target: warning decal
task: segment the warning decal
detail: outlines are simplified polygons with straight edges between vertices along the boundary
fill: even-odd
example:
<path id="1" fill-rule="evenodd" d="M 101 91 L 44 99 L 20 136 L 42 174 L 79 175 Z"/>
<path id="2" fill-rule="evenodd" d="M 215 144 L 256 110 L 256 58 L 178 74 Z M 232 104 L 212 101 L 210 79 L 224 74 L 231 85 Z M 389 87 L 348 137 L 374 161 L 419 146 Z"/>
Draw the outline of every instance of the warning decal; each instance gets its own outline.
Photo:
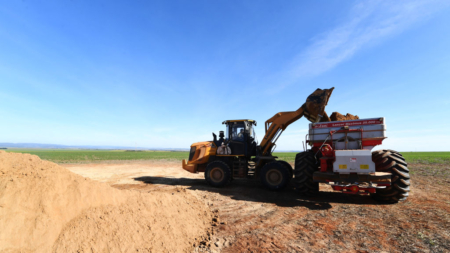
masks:
<path id="1" fill-rule="evenodd" d="M 357 159 L 355 158 L 350 158 L 350 162 L 357 162 Z"/>

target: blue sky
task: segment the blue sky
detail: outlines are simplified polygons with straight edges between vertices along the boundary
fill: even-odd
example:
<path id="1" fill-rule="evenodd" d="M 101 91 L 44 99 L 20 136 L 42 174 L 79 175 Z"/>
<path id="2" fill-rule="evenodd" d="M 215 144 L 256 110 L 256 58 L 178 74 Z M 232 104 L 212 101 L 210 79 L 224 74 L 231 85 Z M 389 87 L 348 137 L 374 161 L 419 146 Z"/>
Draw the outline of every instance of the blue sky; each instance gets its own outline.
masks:
<path id="1" fill-rule="evenodd" d="M 334 111 L 356 114 L 363 118 L 386 117 L 388 138 L 381 147 L 407 151 L 448 151 L 450 117 L 450 1 L 175 1 L 0 1 L 0 88 L 1 142 L 27 142 L 72 145 L 105 145 L 138 146 L 152 148 L 187 148 L 194 142 L 212 139 L 211 133 L 223 130 L 222 120 L 249 118 L 258 120 L 257 135 L 261 141 L 264 134 L 263 122 L 278 112 L 296 110 L 316 88 L 336 87 L 327 108 L 329 114 Z M 289 127 L 279 139 L 277 150 L 300 150 L 308 127 L 308 120 L 302 119 Z"/>

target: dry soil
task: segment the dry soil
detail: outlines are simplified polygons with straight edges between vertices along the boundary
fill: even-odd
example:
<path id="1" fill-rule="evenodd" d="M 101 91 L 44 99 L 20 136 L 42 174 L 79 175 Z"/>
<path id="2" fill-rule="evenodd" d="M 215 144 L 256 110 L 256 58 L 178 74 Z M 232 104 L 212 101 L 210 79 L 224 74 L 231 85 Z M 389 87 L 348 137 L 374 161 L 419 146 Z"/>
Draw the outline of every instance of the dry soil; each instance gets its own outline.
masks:
<path id="1" fill-rule="evenodd" d="M 345 115 L 342 114 L 338 112 L 333 112 L 330 117 L 330 120 L 333 121 L 339 121 L 354 120 L 359 119 L 359 116 L 350 114 L 348 113 Z"/>
<path id="2" fill-rule="evenodd" d="M 102 177 L 119 177 L 124 171 L 117 172 L 104 170 L 98 176 L 92 175 L 93 180 L 76 174 L 56 164 L 40 160 L 37 156 L 25 154 L 7 153 L 0 150 L 0 252 L 142 252 L 191 252 L 200 244 L 207 245 L 212 231 L 211 226 L 217 218 L 203 201 L 180 186 L 157 190 L 149 189 L 129 190 L 113 188 L 107 183 L 99 182 Z"/>
<path id="3" fill-rule="evenodd" d="M 280 192 L 274 192 L 264 189 L 257 180 L 237 179 L 225 188 L 214 188 L 207 185 L 202 174 L 193 174 L 182 170 L 180 162 L 166 161 L 140 161 L 138 162 L 114 162 L 91 164 L 71 164 L 64 166 L 75 173 L 110 185 L 117 189 L 134 191 L 153 194 L 171 192 L 183 189 L 194 194 L 206 204 L 217 217 L 213 217 L 213 231 L 209 241 L 202 241 L 192 250 L 198 252 L 450 252 L 450 165 L 409 165 L 412 175 L 412 183 L 411 194 L 407 201 L 390 205 L 381 204 L 373 200 L 368 196 L 346 195 L 331 191 L 329 186 L 321 185 L 321 193 L 313 198 L 302 198 L 290 187 Z M 196 216 L 199 211 L 194 206 L 192 210 L 184 210 L 185 214 Z M 189 199 L 193 206 L 199 204 Z M 72 233 L 70 237 L 78 237 Z"/>

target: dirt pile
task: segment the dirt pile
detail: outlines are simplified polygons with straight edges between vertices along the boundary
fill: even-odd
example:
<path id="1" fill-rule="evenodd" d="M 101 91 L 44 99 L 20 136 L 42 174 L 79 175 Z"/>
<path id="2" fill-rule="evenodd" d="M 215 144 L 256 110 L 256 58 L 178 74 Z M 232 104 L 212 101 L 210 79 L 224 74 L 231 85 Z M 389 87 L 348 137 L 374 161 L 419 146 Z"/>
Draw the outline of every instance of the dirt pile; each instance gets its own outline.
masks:
<path id="1" fill-rule="evenodd" d="M 137 251 L 152 252 L 186 252 L 192 250 L 192 245 L 202 237 L 208 235 L 212 218 L 211 213 L 207 206 L 194 196 L 181 190 L 143 193 L 116 189 L 104 184 L 77 175 L 53 163 L 40 160 L 37 156 L 0 152 L 0 252 L 125 252 Z"/>
<path id="2" fill-rule="evenodd" d="M 354 120 L 359 119 L 359 116 L 350 114 L 348 113 L 345 115 L 343 115 L 338 112 L 333 112 L 330 117 L 331 121 L 339 121 Z"/>

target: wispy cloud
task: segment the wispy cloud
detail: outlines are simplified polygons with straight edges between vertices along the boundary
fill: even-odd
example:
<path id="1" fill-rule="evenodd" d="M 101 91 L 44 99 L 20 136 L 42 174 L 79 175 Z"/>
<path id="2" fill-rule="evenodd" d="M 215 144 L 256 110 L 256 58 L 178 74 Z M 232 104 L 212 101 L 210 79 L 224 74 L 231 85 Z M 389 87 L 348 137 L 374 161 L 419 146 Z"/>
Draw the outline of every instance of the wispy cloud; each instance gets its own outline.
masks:
<path id="1" fill-rule="evenodd" d="M 335 67 L 365 48 L 381 42 L 386 39 L 402 32 L 418 22 L 425 20 L 438 11 L 449 6 L 450 2 L 441 0 L 431 0 L 429 1 L 358 1 L 356 5 L 351 8 L 347 19 L 340 24 L 328 31 L 312 39 L 311 45 L 298 55 L 294 61 L 288 75 L 290 80 L 287 84 L 294 82 L 300 78 L 307 77 L 316 76 Z"/>

